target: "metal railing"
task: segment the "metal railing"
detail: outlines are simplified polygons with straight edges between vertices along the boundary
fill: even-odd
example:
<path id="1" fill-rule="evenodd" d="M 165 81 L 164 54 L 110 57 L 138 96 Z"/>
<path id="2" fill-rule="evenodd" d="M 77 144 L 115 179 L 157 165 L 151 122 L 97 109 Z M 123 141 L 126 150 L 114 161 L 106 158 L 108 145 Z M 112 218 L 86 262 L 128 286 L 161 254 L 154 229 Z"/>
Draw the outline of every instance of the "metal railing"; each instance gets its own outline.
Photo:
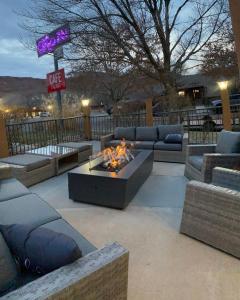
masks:
<path id="1" fill-rule="evenodd" d="M 82 140 L 84 135 L 83 130 L 83 117 L 73 117 L 75 118 L 45 120 L 20 123 L 6 124 L 8 141 L 10 153 L 13 155 L 15 154 L 24 153 L 29 150 L 48 145 L 54 145 L 62 142 L 77 141 Z"/>
<path id="2" fill-rule="evenodd" d="M 24 153 L 25 151 L 51 144 L 57 144 L 62 142 L 75 141 L 79 141 L 84 139 L 84 117 L 71 117 L 73 118 L 45 120 L 10 124 L 6 124 L 9 147 L 11 154 Z M 223 127 L 223 122 L 222 113 L 220 108 L 209 107 L 204 109 L 175 111 L 167 112 L 161 112 L 154 116 L 154 126 L 165 124 L 183 124 L 185 130 L 189 135 L 189 144 L 216 143 L 218 133 Z M 110 116 L 106 115 L 102 116 L 90 116 L 92 135 L 92 139 L 97 140 L 102 136 L 114 132 L 115 127 L 129 127 L 146 126 L 146 113 L 140 113 Z M 233 130 L 240 131 L 240 105 L 231 107 L 232 115 L 232 120 Z"/>

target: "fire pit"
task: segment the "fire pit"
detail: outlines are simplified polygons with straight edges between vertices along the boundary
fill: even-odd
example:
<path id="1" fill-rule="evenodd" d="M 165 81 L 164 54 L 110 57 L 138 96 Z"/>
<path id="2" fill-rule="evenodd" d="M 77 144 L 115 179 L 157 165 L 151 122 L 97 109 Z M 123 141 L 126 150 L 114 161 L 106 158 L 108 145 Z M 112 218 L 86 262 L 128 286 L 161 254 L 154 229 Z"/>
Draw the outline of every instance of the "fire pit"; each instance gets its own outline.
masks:
<path id="1" fill-rule="evenodd" d="M 132 199 L 138 190 L 151 173 L 153 165 L 153 151 L 149 150 L 135 151 L 130 151 L 123 141 L 117 148 L 105 149 L 101 155 L 98 155 L 93 159 L 68 173 L 69 198 L 75 201 L 86 203 L 99 205 L 113 208 L 122 209 L 126 207 Z"/>

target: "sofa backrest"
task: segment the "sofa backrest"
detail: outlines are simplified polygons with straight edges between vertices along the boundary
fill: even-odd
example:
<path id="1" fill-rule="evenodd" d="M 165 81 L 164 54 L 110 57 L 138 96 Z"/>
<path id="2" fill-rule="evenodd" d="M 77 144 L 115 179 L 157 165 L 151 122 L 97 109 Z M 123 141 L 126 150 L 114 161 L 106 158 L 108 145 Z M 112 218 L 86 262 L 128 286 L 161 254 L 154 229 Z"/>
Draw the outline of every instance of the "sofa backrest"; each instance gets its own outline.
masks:
<path id="1" fill-rule="evenodd" d="M 217 144 L 216 149 L 216 153 L 240 153 L 240 132 L 233 132 L 224 130 L 223 129 L 219 135 Z"/>
<path id="2" fill-rule="evenodd" d="M 158 131 L 158 139 L 161 141 L 163 141 L 168 134 L 184 134 L 184 130 L 183 125 L 179 124 L 175 124 L 177 125 L 160 125 L 157 127 Z"/>
<path id="3" fill-rule="evenodd" d="M 117 127 L 116 129 L 115 127 L 114 134 L 114 139 L 118 140 L 125 139 L 130 141 L 134 141 L 135 139 L 135 137 L 136 133 L 135 135 L 136 130 L 135 127 Z"/>
<path id="4" fill-rule="evenodd" d="M 136 130 L 136 140 L 139 141 L 156 141 L 158 138 L 157 128 L 155 127 L 137 127 Z"/>

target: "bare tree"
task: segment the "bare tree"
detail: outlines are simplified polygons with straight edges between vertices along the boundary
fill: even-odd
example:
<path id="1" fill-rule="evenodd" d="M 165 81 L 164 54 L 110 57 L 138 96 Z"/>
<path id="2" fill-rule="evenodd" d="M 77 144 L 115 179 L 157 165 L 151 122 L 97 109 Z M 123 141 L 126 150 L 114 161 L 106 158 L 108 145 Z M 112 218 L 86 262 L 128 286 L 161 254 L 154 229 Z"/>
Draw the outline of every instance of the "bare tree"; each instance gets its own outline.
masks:
<path id="1" fill-rule="evenodd" d="M 235 78 L 237 82 L 239 74 L 238 68 L 237 57 L 235 49 L 234 39 L 231 24 L 230 22 L 226 23 L 218 34 L 218 39 L 213 43 L 208 43 L 205 48 L 202 57 L 203 63 L 201 67 L 201 72 L 212 77 L 217 79 L 221 76 L 231 79 Z"/>
<path id="2" fill-rule="evenodd" d="M 198 64 L 198 60 L 203 49 L 210 41 L 214 41 L 216 35 L 228 17 L 226 10 L 226 0 L 100 0 L 31 0 L 33 6 L 26 12 L 22 13 L 26 18 L 23 26 L 36 37 L 59 25 L 70 23 L 72 34 L 72 42 L 69 48 L 68 60 L 77 62 L 82 68 L 91 65 L 102 67 L 103 58 L 107 61 L 107 57 L 111 56 L 111 64 L 122 64 L 124 68 L 133 67 L 142 73 L 161 82 L 167 92 L 172 90 L 175 84 L 175 75 Z"/>

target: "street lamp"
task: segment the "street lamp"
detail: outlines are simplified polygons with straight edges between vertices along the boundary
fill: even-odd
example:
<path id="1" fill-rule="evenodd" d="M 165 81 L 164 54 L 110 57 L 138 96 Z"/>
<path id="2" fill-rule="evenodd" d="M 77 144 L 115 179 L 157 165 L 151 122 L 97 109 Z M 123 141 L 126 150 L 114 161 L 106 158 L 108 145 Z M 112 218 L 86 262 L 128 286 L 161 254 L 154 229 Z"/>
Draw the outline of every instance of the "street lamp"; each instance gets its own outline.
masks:
<path id="1" fill-rule="evenodd" d="M 87 140 L 91 140 L 91 126 L 90 113 L 90 108 L 89 103 L 90 105 L 90 100 L 88 99 L 83 99 L 81 102 L 83 107 L 84 123 L 84 129 L 85 137 Z"/>
<path id="2" fill-rule="evenodd" d="M 53 107 L 52 105 L 48 105 L 47 108 L 50 112 L 51 111 Z"/>
<path id="3" fill-rule="evenodd" d="M 90 100 L 88 99 L 84 99 L 80 102 L 82 102 L 82 106 L 84 107 L 88 107 L 90 103 Z"/>
<path id="4" fill-rule="evenodd" d="M 220 89 L 220 90 L 224 90 L 228 89 L 228 84 L 230 83 L 226 80 L 222 80 L 224 81 L 218 81 L 217 83 Z"/>
<path id="5" fill-rule="evenodd" d="M 218 85 L 220 90 L 222 103 L 223 122 L 223 126 L 225 130 L 227 130 L 231 131 L 232 129 L 231 115 L 230 104 L 229 94 L 228 90 L 229 82 L 228 80 L 222 80 L 217 82 Z"/>

